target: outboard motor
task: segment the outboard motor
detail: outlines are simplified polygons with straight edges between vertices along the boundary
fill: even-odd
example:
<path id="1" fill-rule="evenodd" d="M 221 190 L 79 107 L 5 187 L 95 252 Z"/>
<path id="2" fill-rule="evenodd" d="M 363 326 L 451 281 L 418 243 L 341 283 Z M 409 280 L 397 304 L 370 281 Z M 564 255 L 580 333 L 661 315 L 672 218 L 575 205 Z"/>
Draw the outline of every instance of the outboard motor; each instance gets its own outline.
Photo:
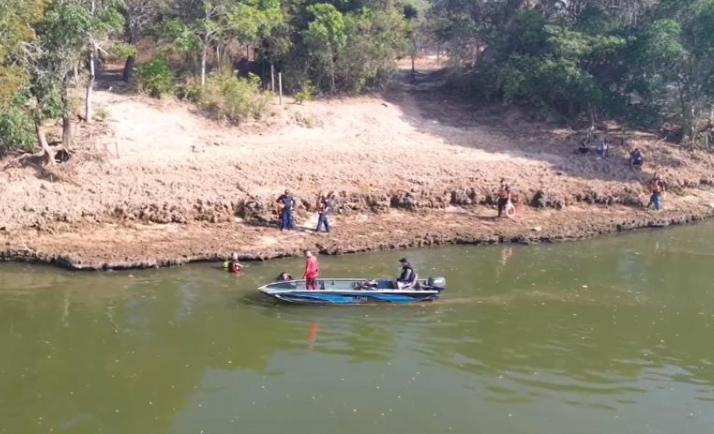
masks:
<path id="1" fill-rule="evenodd" d="M 436 289 L 442 290 L 446 288 L 446 279 L 443 277 L 430 277 L 427 282 L 428 286 L 429 286 Z"/>

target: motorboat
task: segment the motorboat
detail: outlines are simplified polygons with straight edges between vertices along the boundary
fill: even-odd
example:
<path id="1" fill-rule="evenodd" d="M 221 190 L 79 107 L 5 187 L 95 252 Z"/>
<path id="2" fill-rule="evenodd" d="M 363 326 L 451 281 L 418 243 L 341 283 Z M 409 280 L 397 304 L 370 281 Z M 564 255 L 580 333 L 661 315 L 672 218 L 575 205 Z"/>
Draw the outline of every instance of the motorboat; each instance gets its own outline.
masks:
<path id="1" fill-rule="evenodd" d="M 409 288 L 398 289 L 392 279 L 380 279 L 330 278 L 317 280 L 318 290 L 308 290 L 304 280 L 293 280 L 270 283 L 258 288 L 261 293 L 278 301 L 295 304 L 321 304 L 344 305 L 367 304 L 404 304 L 434 301 L 446 287 L 446 280 L 442 277 L 434 277 L 427 279 L 419 279 Z"/>

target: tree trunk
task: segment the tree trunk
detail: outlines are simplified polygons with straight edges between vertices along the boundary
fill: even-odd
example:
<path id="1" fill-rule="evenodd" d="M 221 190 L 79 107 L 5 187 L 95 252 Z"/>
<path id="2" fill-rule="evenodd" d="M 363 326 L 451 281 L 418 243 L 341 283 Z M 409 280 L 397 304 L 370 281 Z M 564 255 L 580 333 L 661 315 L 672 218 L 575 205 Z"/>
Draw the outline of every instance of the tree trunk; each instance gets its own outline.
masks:
<path id="1" fill-rule="evenodd" d="M 73 128 L 71 118 L 71 114 L 69 111 L 69 93 L 70 79 L 69 75 L 64 78 L 61 96 L 61 101 L 63 108 L 63 116 L 62 143 L 64 148 L 68 150 L 73 146 Z"/>
<path id="2" fill-rule="evenodd" d="M 122 78 L 124 82 L 128 83 L 132 81 L 134 71 L 134 67 L 136 60 L 135 56 L 128 56 L 126 60 L 123 72 Z"/>
<path id="3" fill-rule="evenodd" d="M 89 55 L 89 69 L 90 73 L 86 88 L 85 109 L 85 121 L 88 123 L 92 123 L 93 119 L 93 108 L 92 106 L 93 88 L 96 79 L 95 70 L 95 56 L 93 50 Z"/>
<path id="4" fill-rule="evenodd" d="M 328 44 L 328 49 L 330 57 L 331 62 L 330 67 L 331 89 L 331 93 L 334 94 L 336 93 L 336 89 L 335 68 L 336 64 L 335 57 L 334 55 L 330 44 Z"/>
<path id="5" fill-rule="evenodd" d="M 63 117 L 63 124 L 62 135 L 63 147 L 67 150 L 71 149 L 73 144 L 73 126 L 71 120 L 70 114 L 65 114 Z"/>
<path id="6" fill-rule="evenodd" d="M 201 85 L 202 89 L 205 85 L 206 79 L 206 69 L 208 45 L 208 43 L 204 41 L 204 42 L 201 59 Z"/>
<path id="7" fill-rule="evenodd" d="M 35 121 L 35 127 L 37 139 L 39 144 L 42 149 L 46 159 L 46 164 L 52 165 L 56 165 L 56 150 L 52 149 L 47 142 L 46 133 L 44 126 L 42 121 Z"/>

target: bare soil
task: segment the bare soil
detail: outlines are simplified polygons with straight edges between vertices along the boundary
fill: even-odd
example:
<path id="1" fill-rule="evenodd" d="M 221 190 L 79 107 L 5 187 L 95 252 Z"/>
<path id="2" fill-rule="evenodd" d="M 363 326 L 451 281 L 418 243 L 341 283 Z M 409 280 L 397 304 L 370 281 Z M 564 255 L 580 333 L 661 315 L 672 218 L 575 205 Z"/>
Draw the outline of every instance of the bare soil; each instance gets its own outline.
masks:
<path id="1" fill-rule="evenodd" d="M 534 120 L 525 110 L 486 106 L 478 109 L 443 89 L 443 73 L 438 71 L 405 76 L 382 95 L 322 100 L 300 106 L 287 99 L 281 107 L 275 102 L 267 118 L 238 127 L 216 123 L 186 104 L 172 100 L 159 101 L 124 93 L 120 87 L 106 83 L 95 97 L 109 115 L 104 122 L 78 125 L 79 145 L 71 161 L 51 169 L 11 159 L 0 162 L 0 259 L 38 261 L 78 269 L 151 267 L 225 258 L 234 250 L 250 260 L 296 254 L 306 247 L 330 254 L 455 243 L 537 242 L 586 238 L 615 231 L 688 222 L 711 216 L 714 205 L 714 160 L 709 152 L 682 149 L 645 133 L 624 133 L 615 126 L 602 126 L 615 145 L 605 160 L 573 153 L 581 135 L 557 124 Z M 299 230 L 283 234 L 276 228 L 272 202 L 287 187 L 300 198 Z M 331 234 L 314 234 L 314 203 L 319 192 L 336 191 L 340 205 L 333 218 L 335 228 Z M 497 219 L 492 197 L 501 178 L 506 178 L 518 194 L 516 219 Z M 648 198 L 646 182 L 656 170 L 663 174 L 671 185 L 661 212 L 643 210 Z M 643 171 L 633 170 L 625 164 L 627 152 L 638 145 L 648 159 Z M 547 206 L 543 211 L 528 206 L 538 191 L 544 192 Z"/>

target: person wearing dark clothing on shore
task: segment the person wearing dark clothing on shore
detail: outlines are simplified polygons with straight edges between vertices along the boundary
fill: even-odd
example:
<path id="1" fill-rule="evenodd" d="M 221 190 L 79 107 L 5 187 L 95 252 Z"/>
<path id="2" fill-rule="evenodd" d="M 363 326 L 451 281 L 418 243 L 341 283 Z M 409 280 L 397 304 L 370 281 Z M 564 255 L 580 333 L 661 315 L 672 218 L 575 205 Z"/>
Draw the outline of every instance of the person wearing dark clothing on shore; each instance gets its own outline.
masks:
<path id="1" fill-rule="evenodd" d="M 501 179 L 501 183 L 497 193 L 498 197 L 497 207 L 498 205 L 498 217 L 502 217 L 503 211 L 507 208 L 510 203 L 511 199 L 511 189 L 509 185 L 505 181 L 505 179 Z"/>
<path id="2" fill-rule="evenodd" d="M 334 210 L 335 204 L 334 194 L 330 192 L 329 196 L 321 195 L 319 200 L 318 207 L 318 222 L 316 231 L 320 233 L 324 226 L 325 232 L 330 232 L 329 214 Z"/>
<path id="3" fill-rule="evenodd" d="M 395 283 L 395 287 L 398 289 L 405 289 L 412 288 L 416 282 L 417 278 L 417 274 L 409 262 L 406 258 L 402 258 L 399 262 L 401 263 L 402 269 L 401 273 Z"/>
<path id="4" fill-rule="evenodd" d="M 640 148 L 635 148 L 634 150 L 630 152 L 629 164 L 633 167 L 641 169 L 644 162 L 644 157 L 642 153 L 639 149 Z"/>
<path id="5" fill-rule="evenodd" d="M 283 195 L 280 196 L 276 201 L 279 211 L 281 219 L 281 230 L 293 230 L 293 212 L 295 204 L 295 200 L 290 191 L 286 189 Z"/>
<path id="6" fill-rule="evenodd" d="M 584 155 L 588 153 L 589 152 L 589 148 L 588 144 L 586 140 L 582 140 L 578 148 L 578 153 L 581 153 L 579 154 Z"/>
<path id="7" fill-rule="evenodd" d="M 651 196 L 647 208 L 652 208 L 655 210 L 661 210 L 661 199 L 663 195 L 666 191 L 667 185 L 666 181 L 657 173 L 656 173 L 650 183 Z"/>

